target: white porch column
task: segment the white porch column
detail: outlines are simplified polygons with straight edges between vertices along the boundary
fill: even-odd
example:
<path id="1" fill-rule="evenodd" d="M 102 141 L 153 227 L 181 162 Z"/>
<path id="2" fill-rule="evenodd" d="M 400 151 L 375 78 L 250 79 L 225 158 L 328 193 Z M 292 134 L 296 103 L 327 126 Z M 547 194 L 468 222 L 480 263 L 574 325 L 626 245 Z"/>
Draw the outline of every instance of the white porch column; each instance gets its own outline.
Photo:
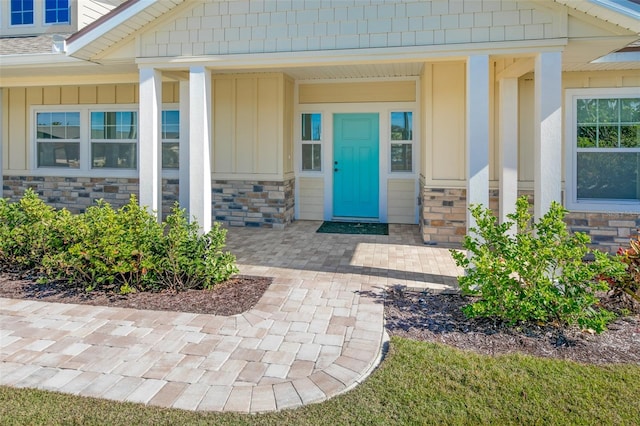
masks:
<path id="1" fill-rule="evenodd" d="M 192 66 L 190 70 L 189 95 L 189 210 L 190 219 L 195 217 L 204 233 L 210 231 L 212 222 L 211 217 L 211 156 L 210 152 L 211 136 L 211 75 L 208 69 L 202 66 Z"/>
<path id="2" fill-rule="evenodd" d="M 140 74 L 139 131 L 139 182 L 139 202 L 141 206 L 146 206 L 150 212 L 156 212 L 158 220 L 161 220 L 162 201 L 161 162 L 161 122 L 162 100 L 162 79 L 160 70 L 152 68 L 141 68 Z"/>
<path id="3" fill-rule="evenodd" d="M 180 207 L 189 209 L 189 163 L 190 159 L 189 154 L 189 129 L 190 125 L 189 114 L 189 90 L 190 85 L 189 80 L 180 80 L 179 89 L 180 96 L 179 101 L 180 131 L 179 158 L 179 201 Z"/>
<path id="4" fill-rule="evenodd" d="M 466 152 L 467 174 L 467 204 L 482 204 L 487 208 L 489 204 L 489 79 L 489 59 L 487 55 L 474 55 L 467 58 L 466 89 L 467 94 L 466 105 Z M 475 226 L 475 221 L 467 210 L 467 230 Z"/>
<path id="5" fill-rule="evenodd" d="M 546 213 L 553 201 L 561 202 L 561 172 L 562 142 L 561 127 L 562 69 L 562 52 L 557 52 L 538 53 L 535 60 L 535 124 L 534 142 L 535 146 L 534 167 L 534 216 L 537 220 Z"/>
<path id="6" fill-rule="evenodd" d="M 507 214 L 515 212 L 515 205 L 518 194 L 518 78 L 504 78 L 499 81 L 500 101 L 500 162 L 499 195 L 500 222 L 503 223 L 507 220 Z"/>

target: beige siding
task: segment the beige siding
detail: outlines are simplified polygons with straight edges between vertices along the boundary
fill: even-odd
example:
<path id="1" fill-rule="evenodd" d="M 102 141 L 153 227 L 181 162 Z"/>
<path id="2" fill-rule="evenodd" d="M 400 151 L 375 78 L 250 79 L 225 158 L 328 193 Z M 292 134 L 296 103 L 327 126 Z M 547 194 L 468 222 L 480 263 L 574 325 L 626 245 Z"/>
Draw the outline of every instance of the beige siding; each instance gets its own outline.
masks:
<path id="1" fill-rule="evenodd" d="M 134 104 L 138 102 L 138 84 L 121 84 L 117 85 L 83 86 L 54 86 L 44 87 L 10 88 L 5 89 L 3 113 L 3 122 L 12 124 L 3 127 L 2 140 L 7 142 L 3 149 L 3 171 L 27 171 L 30 167 L 28 160 L 31 150 L 30 140 L 32 133 L 32 126 L 31 107 L 41 105 L 47 106 L 60 105 L 67 105 L 96 104 Z M 174 103 L 178 101 L 178 83 L 168 83 L 163 86 L 163 97 L 165 103 Z"/>
<path id="2" fill-rule="evenodd" d="M 466 118 L 465 99 L 465 62 L 432 63 L 431 99 L 426 101 L 431 103 L 432 116 L 427 118 L 427 126 L 432 127 L 426 131 L 431 137 L 431 141 L 426 144 L 432 148 L 426 150 L 427 162 L 427 168 L 431 170 L 431 176 L 426 177 L 434 181 L 443 180 L 465 180 L 465 122 Z"/>
<path id="3" fill-rule="evenodd" d="M 299 219 L 304 220 L 323 220 L 324 208 L 324 182 L 322 178 L 317 178 L 301 177 L 298 182 L 299 188 L 299 197 L 297 201 L 299 208 Z"/>
<path id="4" fill-rule="evenodd" d="M 411 179 L 393 179 L 388 181 L 388 202 L 387 215 L 389 223 L 399 223 L 412 224 L 416 223 L 416 200 L 415 181 Z"/>
<path id="5" fill-rule="evenodd" d="M 285 92 L 284 97 L 284 126 L 283 130 L 284 156 L 284 173 L 293 173 L 293 134 L 294 112 L 294 81 L 286 76 L 284 83 Z"/>
<path id="6" fill-rule="evenodd" d="M 3 170 L 22 170 L 26 169 L 27 163 L 27 117 L 28 113 L 27 98 L 27 90 L 20 88 L 13 88 L 8 90 L 7 102 L 9 108 L 6 109 L 8 116 L 8 138 L 6 138 L 8 147 L 8 151 L 3 158 L 7 158 L 8 162 L 7 167 Z"/>
<path id="7" fill-rule="evenodd" d="M 91 23 L 108 12 L 125 0 L 77 0 L 78 29 L 80 29 Z"/>
<path id="8" fill-rule="evenodd" d="M 301 84 L 299 87 L 299 101 L 301 104 L 324 103 L 343 103 L 366 102 L 414 102 L 416 97 L 416 92 L 415 81 L 389 81 L 385 82 L 338 83 L 324 84 Z"/>
<path id="9" fill-rule="evenodd" d="M 252 174 L 277 177 L 283 176 L 283 148 L 287 143 L 284 131 L 291 119 L 290 115 L 286 121 L 283 116 L 285 107 L 284 75 L 280 74 L 222 75 L 213 77 L 213 174 L 251 177 Z"/>
<path id="10" fill-rule="evenodd" d="M 520 78 L 519 85 L 519 163 L 518 167 L 519 181 L 532 184 L 534 175 L 534 166 L 533 162 L 534 154 L 534 83 L 532 73 Z M 640 75 L 636 69 L 626 71 L 605 71 L 583 72 L 567 72 L 563 74 L 563 89 L 576 88 L 604 88 L 627 87 L 640 87 Z"/>

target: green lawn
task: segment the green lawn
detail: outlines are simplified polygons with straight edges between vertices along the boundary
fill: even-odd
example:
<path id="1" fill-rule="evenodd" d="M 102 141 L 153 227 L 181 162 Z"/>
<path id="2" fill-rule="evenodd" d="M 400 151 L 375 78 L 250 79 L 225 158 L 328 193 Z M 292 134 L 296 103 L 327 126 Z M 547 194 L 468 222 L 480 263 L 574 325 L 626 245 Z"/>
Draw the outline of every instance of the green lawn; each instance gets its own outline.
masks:
<path id="1" fill-rule="evenodd" d="M 640 365 L 594 366 L 516 355 L 493 358 L 459 351 L 442 345 L 392 338 L 389 355 L 380 368 L 362 385 L 348 393 L 325 402 L 304 407 L 300 409 L 261 415 L 248 415 L 188 412 L 77 397 L 42 391 L 0 387 L 0 424 L 80 424 L 84 425 L 125 424 L 257 424 L 274 425 L 293 424 L 316 425 L 360 424 L 364 425 L 415 424 L 600 424 L 638 424 L 640 420 Z"/>

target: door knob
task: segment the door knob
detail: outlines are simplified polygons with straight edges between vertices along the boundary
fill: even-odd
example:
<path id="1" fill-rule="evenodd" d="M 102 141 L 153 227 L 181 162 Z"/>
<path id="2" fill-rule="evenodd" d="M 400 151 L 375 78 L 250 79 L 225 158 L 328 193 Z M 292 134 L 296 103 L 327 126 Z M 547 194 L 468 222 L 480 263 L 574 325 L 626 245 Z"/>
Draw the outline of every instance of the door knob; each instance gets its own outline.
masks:
<path id="1" fill-rule="evenodd" d="M 338 168 L 334 168 L 334 172 L 338 172 Z"/>

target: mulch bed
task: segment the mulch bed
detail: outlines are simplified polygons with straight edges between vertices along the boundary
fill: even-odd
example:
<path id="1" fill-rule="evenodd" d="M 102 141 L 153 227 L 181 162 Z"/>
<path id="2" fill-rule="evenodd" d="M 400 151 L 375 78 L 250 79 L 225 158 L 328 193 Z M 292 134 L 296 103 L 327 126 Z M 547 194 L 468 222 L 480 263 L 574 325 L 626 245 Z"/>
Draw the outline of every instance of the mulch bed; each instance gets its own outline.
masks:
<path id="1" fill-rule="evenodd" d="M 591 364 L 626 363 L 640 363 L 640 316 L 636 315 L 619 319 L 609 326 L 609 330 L 600 334 L 594 334 L 575 328 L 564 328 L 526 324 L 515 327 L 508 327 L 501 322 L 485 319 L 467 319 L 461 311 L 462 307 L 470 302 L 469 298 L 458 295 L 431 295 L 423 292 L 409 291 L 399 288 L 392 288 L 386 293 L 385 302 L 386 326 L 389 334 L 417 340 L 443 343 L 458 348 L 492 356 L 515 353 L 522 353 L 542 357 L 562 359 Z"/>
<path id="2" fill-rule="evenodd" d="M 61 282 L 45 284 L 39 284 L 29 279 L 22 279 L 5 274 L 0 274 L 0 297 L 35 300 L 48 302 L 69 303 L 151 310 L 159 310 L 221 315 L 226 316 L 242 313 L 252 308 L 258 301 L 272 282 L 272 278 L 245 276 L 237 276 L 216 286 L 211 290 L 188 290 L 180 292 L 163 291 L 159 292 L 140 292 L 121 295 L 111 292 L 95 291 L 87 292 L 80 288 L 68 286 Z"/>
<path id="3" fill-rule="evenodd" d="M 444 343 L 461 349 L 494 356 L 503 354 L 520 353 L 592 364 L 625 363 L 640 363 L 640 315 L 619 319 L 611 325 L 609 331 L 596 335 L 574 328 L 567 329 L 528 324 L 510 328 L 500 322 L 484 319 L 467 319 L 459 309 L 471 300 L 459 295 L 434 295 L 395 287 L 388 290 L 384 297 L 386 325 L 389 334 L 416 340 Z M 0 297 L 27 299 L 52 302 L 71 303 L 121 307 L 138 309 L 161 310 L 224 315 L 238 314 L 252 308 L 264 293 L 272 280 L 264 277 L 238 276 L 209 290 L 190 290 L 182 292 L 135 293 L 124 295 L 96 291 L 90 292 L 67 286 L 62 283 L 40 284 L 8 274 L 0 274 Z"/>

